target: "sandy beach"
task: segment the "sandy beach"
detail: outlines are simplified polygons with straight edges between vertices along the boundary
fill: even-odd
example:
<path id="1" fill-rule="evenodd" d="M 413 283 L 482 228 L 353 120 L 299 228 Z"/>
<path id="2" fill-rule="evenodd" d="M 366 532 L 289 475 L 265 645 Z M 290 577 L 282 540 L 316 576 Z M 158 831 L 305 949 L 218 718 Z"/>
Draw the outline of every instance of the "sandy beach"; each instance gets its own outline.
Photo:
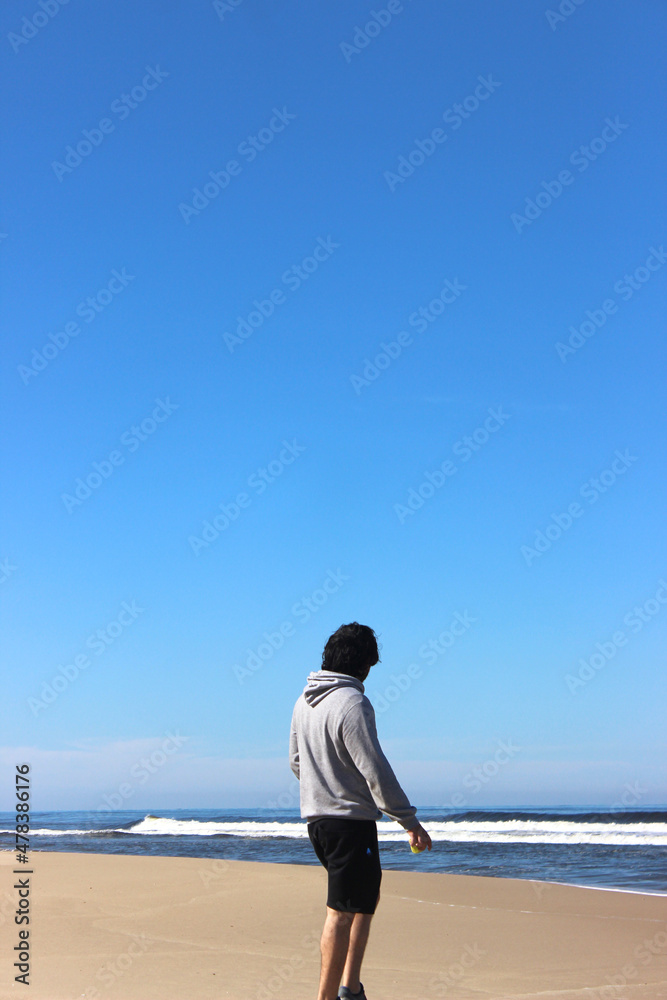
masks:
<path id="1" fill-rule="evenodd" d="M 319 965 L 318 941 L 324 914 L 326 873 L 318 867 L 206 859 L 34 852 L 30 867 L 30 988 L 12 982 L 10 954 L 19 937 L 13 916 L 19 890 L 13 889 L 14 854 L 0 855 L 3 877 L 1 918 L 3 949 L 2 999 L 25 995 L 34 1000 L 106 999 L 177 1000 L 220 997 L 263 1000 L 306 1000 L 315 996 Z M 386 871 L 362 977 L 370 1000 L 417 998 L 533 998 L 567 1000 L 659 1000 L 667 997 L 667 901 L 664 897 L 507 879 Z"/>

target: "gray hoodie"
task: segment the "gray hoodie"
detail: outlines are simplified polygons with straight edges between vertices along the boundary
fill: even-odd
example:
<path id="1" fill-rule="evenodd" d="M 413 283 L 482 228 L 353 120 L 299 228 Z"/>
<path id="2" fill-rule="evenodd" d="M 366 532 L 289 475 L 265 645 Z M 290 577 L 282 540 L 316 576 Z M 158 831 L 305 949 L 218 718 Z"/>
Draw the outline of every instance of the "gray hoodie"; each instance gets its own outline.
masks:
<path id="1" fill-rule="evenodd" d="M 291 769 L 300 781 L 301 815 L 310 822 L 321 817 L 377 820 L 384 813 L 408 830 L 417 827 L 416 808 L 410 804 L 379 744 L 373 707 L 364 693 L 364 683 L 348 675 L 327 670 L 322 670 L 309 673 L 306 689 L 296 702 L 292 718 L 289 753 Z"/>

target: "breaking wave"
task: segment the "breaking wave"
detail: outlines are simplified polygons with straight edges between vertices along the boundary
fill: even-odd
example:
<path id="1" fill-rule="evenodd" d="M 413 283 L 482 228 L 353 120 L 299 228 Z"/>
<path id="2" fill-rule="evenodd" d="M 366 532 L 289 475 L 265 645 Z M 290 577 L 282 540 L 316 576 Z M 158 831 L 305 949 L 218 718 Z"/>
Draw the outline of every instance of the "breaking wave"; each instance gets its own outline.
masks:
<path id="1" fill-rule="evenodd" d="M 444 820 L 424 820 L 433 841 L 505 843 L 560 844 L 580 844 L 622 846 L 667 846 L 667 822 L 646 822 L 635 816 L 632 823 L 627 815 L 612 820 L 602 814 L 591 814 L 591 818 L 529 818 L 483 819 L 465 815 Z M 277 838 L 308 838 L 306 821 L 214 820 L 179 819 L 149 815 L 127 826 L 91 829 L 66 829 L 38 828 L 31 831 L 31 837 L 124 837 L 128 836 Z M 378 825 L 378 839 L 389 842 L 404 840 L 405 834 L 394 822 L 380 821 Z M 0 833 L 12 833 L 9 829 Z"/>

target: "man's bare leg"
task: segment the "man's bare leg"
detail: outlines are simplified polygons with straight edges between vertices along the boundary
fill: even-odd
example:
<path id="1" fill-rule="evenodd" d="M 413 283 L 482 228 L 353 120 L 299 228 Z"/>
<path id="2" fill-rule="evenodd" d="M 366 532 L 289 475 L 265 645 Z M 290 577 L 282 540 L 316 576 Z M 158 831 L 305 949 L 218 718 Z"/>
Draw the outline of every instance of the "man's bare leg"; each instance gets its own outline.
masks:
<path id="1" fill-rule="evenodd" d="M 350 931 L 347 955 L 342 977 L 341 985 L 345 986 L 354 993 L 359 992 L 361 967 L 370 929 L 373 914 L 355 913 Z"/>
<path id="2" fill-rule="evenodd" d="M 336 1000 L 347 957 L 351 931 L 355 917 L 360 915 L 349 912 L 340 911 L 327 907 L 327 913 L 321 940 L 321 970 L 318 1000 Z"/>

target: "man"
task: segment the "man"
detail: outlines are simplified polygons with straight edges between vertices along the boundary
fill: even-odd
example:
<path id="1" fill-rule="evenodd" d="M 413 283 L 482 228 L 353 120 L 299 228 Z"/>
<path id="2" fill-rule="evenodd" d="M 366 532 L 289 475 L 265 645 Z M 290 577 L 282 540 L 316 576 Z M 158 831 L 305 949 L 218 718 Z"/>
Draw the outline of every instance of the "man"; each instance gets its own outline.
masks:
<path id="1" fill-rule="evenodd" d="M 379 899 L 381 874 L 376 821 L 384 812 L 407 830 L 411 847 L 431 850 L 431 838 L 416 818 L 416 808 L 410 804 L 380 746 L 376 731 L 374 711 L 362 685 L 372 666 L 380 662 L 376 638 L 372 629 L 354 622 L 340 627 L 326 642 L 321 670 L 309 673 L 307 686 L 294 707 L 290 737 L 290 767 L 300 782 L 301 815 L 308 820 L 308 833 L 318 858 L 328 872 L 327 912 L 321 942 L 321 970 L 318 1000 L 367 1000 L 359 976 L 372 918 Z"/>

